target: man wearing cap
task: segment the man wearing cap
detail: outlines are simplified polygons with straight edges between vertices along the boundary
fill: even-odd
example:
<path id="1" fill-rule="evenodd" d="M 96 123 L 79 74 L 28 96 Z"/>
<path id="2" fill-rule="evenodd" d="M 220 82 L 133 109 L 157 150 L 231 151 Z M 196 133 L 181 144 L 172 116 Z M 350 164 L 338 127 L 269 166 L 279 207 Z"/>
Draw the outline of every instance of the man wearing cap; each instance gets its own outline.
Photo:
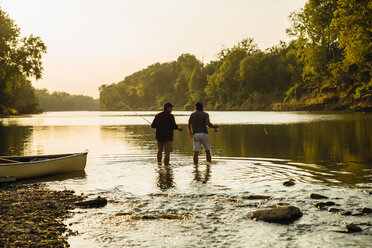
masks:
<path id="1" fill-rule="evenodd" d="M 198 164 L 198 157 L 201 145 L 205 148 L 207 162 L 211 164 L 210 142 L 207 127 L 214 128 L 215 131 L 217 131 L 218 126 L 211 123 L 209 119 L 209 114 L 203 111 L 203 105 L 201 102 L 197 102 L 195 107 L 196 111 L 192 113 L 189 119 L 188 123 L 188 127 L 190 136 L 193 140 L 193 147 L 194 153 L 193 158 L 194 164 Z"/>
<path id="2" fill-rule="evenodd" d="M 178 126 L 175 122 L 175 118 L 171 113 L 174 106 L 169 102 L 164 105 L 164 111 L 157 114 L 154 119 L 151 125 L 152 128 L 156 128 L 156 136 L 158 149 L 157 156 L 157 160 L 159 165 L 161 165 L 162 159 L 162 153 L 164 149 L 164 164 L 169 165 L 170 156 L 170 152 L 173 152 L 173 130 L 178 130 L 182 132 L 183 128 Z"/>

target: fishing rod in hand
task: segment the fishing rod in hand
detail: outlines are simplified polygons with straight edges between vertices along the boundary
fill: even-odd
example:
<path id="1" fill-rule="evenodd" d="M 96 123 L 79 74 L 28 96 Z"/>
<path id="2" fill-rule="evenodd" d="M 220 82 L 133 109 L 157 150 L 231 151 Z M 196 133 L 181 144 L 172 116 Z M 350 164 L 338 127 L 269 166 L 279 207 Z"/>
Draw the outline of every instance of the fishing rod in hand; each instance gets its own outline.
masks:
<path id="1" fill-rule="evenodd" d="M 120 103 L 129 109 L 133 112 L 138 116 L 144 120 L 151 125 L 151 122 L 145 118 L 137 112 L 135 110 L 129 106 L 122 102 Z"/>

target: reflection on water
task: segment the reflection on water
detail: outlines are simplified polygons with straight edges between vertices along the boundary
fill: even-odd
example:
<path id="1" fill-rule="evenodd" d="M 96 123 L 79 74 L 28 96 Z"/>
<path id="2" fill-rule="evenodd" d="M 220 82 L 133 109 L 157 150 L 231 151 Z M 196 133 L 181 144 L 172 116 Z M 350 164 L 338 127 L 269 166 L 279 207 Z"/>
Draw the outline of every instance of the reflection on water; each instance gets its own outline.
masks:
<path id="1" fill-rule="evenodd" d="M 204 183 L 204 184 L 207 183 L 210 178 L 211 171 L 210 170 L 210 166 L 208 163 L 205 167 L 205 171 L 201 171 L 200 168 L 201 165 L 194 165 L 194 181 Z"/>
<path id="2" fill-rule="evenodd" d="M 82 235 L 70 244 L 74 247 L 86 247 L 86 240 L 90 240 L 99 247 L 123 247 L 127 246 L 156 247 L 208 247 L 213 245 L 217 247 L 338 247 L 347 243 L 351 246 L 368 246 L 371 232 L 357 236 L 335 233 L 344 223 L 365 221 L 364 217 L 338 215 L 316 210 L 308 196 L 312 191 L 327 195 L 342 208 L 356 211 L 362 207 L 370 207 L 370 197 L 362 189 L 372 189 L 372 114 L 367 114 L 232 112 L 210 112 L 212 123 L 222 124 L 218 133 L 210 132 L 212 148 L 213 164 L 205 165 L 205 154 L 200 155 L 201 165 L 192 165 L 192 142 L 186 131 L 174 135 L 174 151 L 171 155 L 171 166 L 157 165 L 155 133 L 142 119 L 129 112 L 63 112 L 6 119 L 0 119 L 0 155 L 7 155 L 68 153 L 89 150 L 86 173 L 79 175 L 64 175 L 33 180 L 28 182 L 42 182 L 53 188 L 60 189 L 69 188 L 93 197 L 100 195 L 109 199 L 109 205 L 101 209 L 78 212 L 71 221 L 72 227 Z M 304 216 L 292 225 L 282 226 L 250 221 L 248 216 L 251 211 L 272 206 L 279 202 L 292 204 L 304 210 Z M 251 201 L 244 198 L 249 193 L 273 196 L 270 201 Z M 176 112 L 176 122 L 186 125 L 189 112 Z M 295 187 L 287 188 L 281 184 L 290 178 L 296 181 Z M 155 112 L 143 112 L 150 121 Z M 138 221 L 145 215 L 148 221 Z M 168 216 L 160 221 L 158 216 Z"/>
<path id="3" fill-rule="evenodd" d="M 171 166 L 169 165 L 161 165 L 163 166 L 159 166 L 158 171 L 157 186 L 162 190 L 164 190 L 175 187 L 175 183 L 173 177 L 173 170 Z"/>
<path id="4" fill-rule="evenodd" d="M 17 155 L 22 154 L 29 144 L 29 140 L 32 132 L 32 128 L 31 127 L 19 126 L 12 126 L 6 127 L 2 126 L 0 121 L 0 156 L 13 155 Z"/>
<path id="5" fill-rule="evenodd" d="M 246 112 L 211 112 L 211 118 L 216 124 L 230 122 L 230 125 L 222 125 L 218 133 L 210 132 L 212 148 L 212 156 L 217 157 L 238 157 L 277 158 L 300 162 L 304 164 L 315 164 L 313 170 L 323 170 L 349 172 L 357 176 L 342 176 L 342 181 L 346 183 L 358 183 L 369 174 L 368 168 L 372 163 L 372 115 L 362 114 L 321 114 Z M 55 112 L 46 114 L 6 119 L 0 119 L 0 155 L 20 155 L 80 152 L 88 149 L 90 157 L 102 154 L 130 154 L 155 156 L 156 150 L 154 130 L 147 125 L 138 125 L 144 122 L 130 112 L 63 112 Z M 191 162 L 192 150 L 192 143 L 186 132 L 176 132 L 174 136 L 175 153 L 171 156 L 171 162 L 176 162 L 175 155 L 188 156 Z M 180 123 L 187 123 L 187 112 L 175 112 L 176 120 Z M 171 171 L 159 167 L 159 178 L 166 178 L 165 175 L 171 175 Z M 245 122 L 256 122 L 259 124 L 241 124 L 239 118 Z M 142 112 L 148 119 L 154 112 Z M 123 125 L 115 125 L 119 120 L 127 124 Z M 31 122 L 36 126 L 27 126 Z M 167 188 L 167 184 L 159 183 L 163 186 Z M 98 123 L 105 123 L 105 125 L 95 125 Z M 204 159 L 204 154 L 199 155 Z M 52 123 L 50 126 L 44 123 Z"/>

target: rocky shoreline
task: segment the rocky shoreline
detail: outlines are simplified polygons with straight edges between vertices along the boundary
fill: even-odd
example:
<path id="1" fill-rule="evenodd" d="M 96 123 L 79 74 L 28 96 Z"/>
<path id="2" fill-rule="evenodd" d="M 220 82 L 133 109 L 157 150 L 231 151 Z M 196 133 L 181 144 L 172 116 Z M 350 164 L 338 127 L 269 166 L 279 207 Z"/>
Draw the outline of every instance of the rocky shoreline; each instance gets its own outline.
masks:
<path id="1" fill-rule="evenodd" d="M 4 184 L 0 186 L 0 247 L 69 247 L 67 240 L 68 236 L 74 234 L 63 222 L 66 219 L 71 216 L 71 210 L 76 208 L 76 203 L 82 201 L 84 197 L 75 195 L 73 191 L 68 190 L 60 191 L 53 191 L 44 186 L 36 184 L 30 185 Z"/>

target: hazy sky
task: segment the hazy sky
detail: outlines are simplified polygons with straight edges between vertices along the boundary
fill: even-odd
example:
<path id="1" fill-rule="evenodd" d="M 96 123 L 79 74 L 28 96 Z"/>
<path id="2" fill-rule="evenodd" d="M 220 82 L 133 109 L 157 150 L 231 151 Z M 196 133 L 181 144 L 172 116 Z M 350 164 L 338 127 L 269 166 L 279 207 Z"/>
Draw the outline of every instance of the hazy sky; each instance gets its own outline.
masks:
<path id="1" fill-rule="evenodd" d="M 289 25 L 288 16 L 290 12 L 304 6 L 306 0 L 130 0 L 0 0 L 0 7 L 8 13 L 20 28 L 23 36 L 33 34 L 41 37 L 48 47 L 48 52 L 43 58 L 44 71 L 43 78 L 32 83 L 36 87 L 98 97 L 98 87 L 103 84 L 118 82 L 128 75 L 156 62 L 174 61 L 181 53 L 191 53 L 208 63 L 223 46 L 230 47 L 246 37 L 253 37 L 261 49 L 278 44 L 280 40 L 289 40 L 284 31 Z"/>

